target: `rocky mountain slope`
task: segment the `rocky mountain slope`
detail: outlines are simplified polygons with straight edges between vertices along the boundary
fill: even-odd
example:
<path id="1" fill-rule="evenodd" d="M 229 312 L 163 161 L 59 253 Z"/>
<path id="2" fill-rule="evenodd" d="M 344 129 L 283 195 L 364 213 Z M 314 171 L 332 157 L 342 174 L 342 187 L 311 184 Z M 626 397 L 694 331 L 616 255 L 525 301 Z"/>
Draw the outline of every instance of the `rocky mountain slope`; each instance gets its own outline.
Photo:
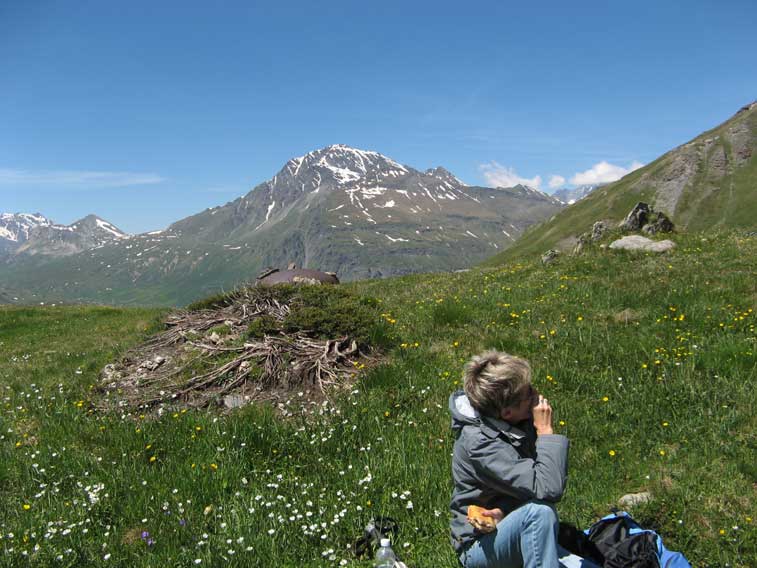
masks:
<path id="1" fill-rule="evenodd" d="M 729 120 L 665 154 L 653 162 L 627 175 L 622 179 L 597 189 L 584 198 L 547 221 L 530 228 L 514 246 L 490 259 L 486 264 L 498 264 L 521 255 L 539 254 L 550 248 L 572 250 L 577 236 L 589 230 L 595 221 L 604 220 L 611 226 L 617 225 L 638 201 L 644 201 L 671 218 L 679 230 L 695 231 L 731 227 L 749 229 L 757 228 L 757 101 L 743 107 Z"/>
<path id="2" fill-rule="evenodd" d="M 10 262 L 28 255 L 38 255 L 56 257 L 72 255 L 86 250 L 105 245 L 116 240 L 128 238 L 128 235 L 110 223 L 94 215 L 89 215 L 67 226 L 56 224 L 39 213 L 33 214 L 19 214 L 1 213 L 0 218 L 0 259 Z"/>
<path id="3" fill-rule="evenodd" d="M 7 275 L 10 289 L 23 290 L 22 301 L 61 300 L 182 304 L 206 294 L 233 287 L 240 282 L 252 280 L 264 267 L 282 267 L 290 263 L 335 272 L 344 280 L 466 268 L 509 246 L 528 226 L 557 212 L 563 206 L 557 199 L 525 186 L 493 189 L 466 185 L 442 167 L 420 171 L 373 152 L 336 144 L 288 161 L 281 171 L 240 198 L 176 222 L 165 230 L 126 238 L 64 258 L 52 259 L 29 254 Z"/>

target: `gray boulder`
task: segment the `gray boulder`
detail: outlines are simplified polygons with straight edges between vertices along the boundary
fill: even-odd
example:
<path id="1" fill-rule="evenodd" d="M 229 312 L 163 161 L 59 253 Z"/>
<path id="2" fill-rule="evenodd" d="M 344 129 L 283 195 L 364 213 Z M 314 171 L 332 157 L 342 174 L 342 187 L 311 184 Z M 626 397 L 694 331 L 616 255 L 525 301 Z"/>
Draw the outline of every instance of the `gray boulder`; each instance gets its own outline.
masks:
<path id="1" fill-rule="evenodd" d="M 639 235 L 629 235 L 612 242 L 609 246 L 610 249 L 621 250 L 637 250 L 651 252 L 657 252 L 661 253 L 671 250 L 676 246 L 675 243 L 669 240 L 655 241 Z"/>

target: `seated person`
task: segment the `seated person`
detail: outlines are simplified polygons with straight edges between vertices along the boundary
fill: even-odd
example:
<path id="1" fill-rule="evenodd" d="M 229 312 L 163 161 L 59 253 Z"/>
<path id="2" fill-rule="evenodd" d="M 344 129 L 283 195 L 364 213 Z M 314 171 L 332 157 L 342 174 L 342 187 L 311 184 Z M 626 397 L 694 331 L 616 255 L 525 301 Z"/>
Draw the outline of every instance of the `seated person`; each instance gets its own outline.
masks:
<path id="1" fill-rule="evenodd" d="M 461 563 L 467 568 L 556 568 L 560 566 L 559 557 L 566 553 L 557 545 L 558 519 L 554 504 L 561 499 L 566 485 L 569 441 L 565 436 L 554 434 L 552 428 L 552 409 L 548 401 L 532 387 L 530 365 L 526 360 L 503 353 L 491 351 L 475 357 L 465 366 L 464 391 L 458 390 L 450 396 L 452 427 L 456 437 L 452 461 L 454 487 L 451 503 L 451 539 Z M 486 509 L 482 514 L 496 522 L 496 528 L 485 534 L 468 521 L 468 508 L 471 504 Z M 576 557 L 568 562 L 580 566 L 595 566 Z"/>

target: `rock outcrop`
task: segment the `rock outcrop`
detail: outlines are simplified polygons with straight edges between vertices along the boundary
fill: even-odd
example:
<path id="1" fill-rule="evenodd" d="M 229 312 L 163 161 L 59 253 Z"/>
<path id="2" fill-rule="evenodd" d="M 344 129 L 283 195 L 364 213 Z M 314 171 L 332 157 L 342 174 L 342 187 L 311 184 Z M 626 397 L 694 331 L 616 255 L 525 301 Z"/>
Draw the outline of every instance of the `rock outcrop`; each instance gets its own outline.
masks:
<path id="1" fill-rule="evenodd" d="M 598 221 L 593 224 L 591 232 L 579 235 L 577 242 L 573 250 L 573 255 L 581 254 L 586 245 L 601 240 L 606 234 L 608 229 L 606 225 L 603 221 Z"/>
<path id="2" fill-rule="evenodd" d="M 642 202 L 638 202 L 619 225 L 620 229 L 627 232 L 637 232 L 641 231 L 650 234 L 654 234 L 662 232 L 672 232 L 674 228 L 672 221 L 663 213 L 653 209 L 646 203 Z"/>
<path id="3" fill-rule="evenodd" d="M 660 212 L 655 212 L 647 217 L 647 223 L 642 228 L 642 232 L 652 235 L 659 233 L 666 233 L 674 231 L 674 225 L 667 216 Z"/>

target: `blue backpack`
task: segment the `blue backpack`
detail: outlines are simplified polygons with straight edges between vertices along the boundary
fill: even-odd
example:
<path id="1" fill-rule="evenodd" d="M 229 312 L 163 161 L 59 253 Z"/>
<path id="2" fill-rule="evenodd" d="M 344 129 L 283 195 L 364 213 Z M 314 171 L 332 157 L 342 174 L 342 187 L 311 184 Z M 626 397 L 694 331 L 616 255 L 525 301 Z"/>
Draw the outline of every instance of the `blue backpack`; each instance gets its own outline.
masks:
<path id="1" fill-rule="evenodd" d="M 642 528 L 627 512 L 616 512 L 602 518 L 583 532 L 602 558 L 596 558 L 604 568 L 691 568 L 690 564 L 681 553 L 668 550 L 663 544 L 661 537 L 654 531 Z"/>

